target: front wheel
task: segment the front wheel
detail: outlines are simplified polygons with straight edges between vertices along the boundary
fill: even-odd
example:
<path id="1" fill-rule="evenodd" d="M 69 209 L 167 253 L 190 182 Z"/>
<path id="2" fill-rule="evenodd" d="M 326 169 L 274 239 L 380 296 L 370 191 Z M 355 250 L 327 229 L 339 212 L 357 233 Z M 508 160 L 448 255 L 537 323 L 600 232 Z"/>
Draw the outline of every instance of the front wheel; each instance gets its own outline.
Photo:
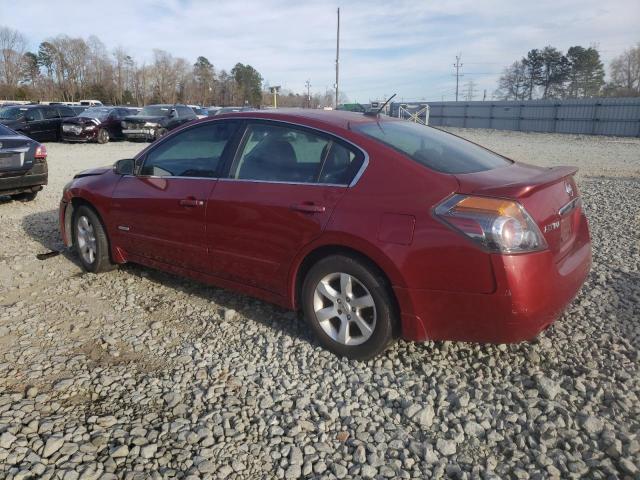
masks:
<path id="1" fill-rule="evenodd" d="M 83 267 L 87 271 L 95 273 L 106 272 L 116 267 L 110 260 L 109 247 L 109 242 L 103 225 L 99 218 L 93 209 L 87 206 L 82 205 L 75 211 L 73 223 L 73 242 Z"/>
<path id="2" fill-rule="evenodd" d="M 110 138 L 109 133 L 106 129 L 102 128 L 104 129 L 100 129 L 98 133 L 97 138 L 98 143 L 103 144 L 104 144 L 108 143 Z"/>
<path id="3" fill-rule="evenodd" d="M 334 255 L 322 259 L 311 268 L 304 281 L 301 296 L 302 306 L 307 322 L 323 346 L 338 355 L 359 360 L 367 360 L 383 352 L 393 338 L 393 327 L 396 321 L 395 306 L 385 279 L 372 265 L 353 257 L 341 255 Z"/>

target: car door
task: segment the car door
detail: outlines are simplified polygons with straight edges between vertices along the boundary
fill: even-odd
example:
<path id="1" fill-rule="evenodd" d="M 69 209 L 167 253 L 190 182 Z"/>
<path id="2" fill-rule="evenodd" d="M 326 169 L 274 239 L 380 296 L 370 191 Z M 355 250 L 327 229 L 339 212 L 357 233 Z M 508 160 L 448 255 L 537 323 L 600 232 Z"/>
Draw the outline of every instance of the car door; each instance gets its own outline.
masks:
<path id="1" fill-rule="evenodd" d="M 330 178 L 324 167 L 333 168 L 326 161 L 344 150 L 350 173 L 365 156 L 357 149 L 351 149 L 330 136 L 316 131 L 274 122 L 256 121 L 248 123 L 226 178 L 221 179 L 210 197 L 207 213 L 208 238 L 211 252 L 211 269 L 214 274 L 231 280 L 262 288 L 285 296 L 288 272 L 293 258 L 306 245 L 321 235 L 337 202 L 344 193 L 350 180 L 344 175 L 335 182 L 325 181 Z"/>
<path id="2" fill-rule="evenodd" d="M 115 243 L 131 255 L 198 271 L 206 271 L 208 254 L 205 221 L 209 198 L 216 185 L 219 167 L 227 146 L 234 133 L 237 122 L 226 121 L 199 125 L 168 137 L 137 161 L 136 174 L 123 176 L 117 185 L 112 196 L 111 230 L 115 237 Z"/>
<path id="3" fill-rule="evenodd" d="M 44 112 L 42 108 L 29 108 L 25 113 L 25 126 L 24 133 L 34 140 L 42 141 L 47 140 L 47 130 L 48 120 L 45 120 L 44 116 Z"/>
<path id="4" fill-rule="evenodd" d="M 43 107 L 44 120 L 43 127 L 43 131 L 42 135 L 44 140 L 57 140 L 59 135 L 61 120 L 60 116 L 56 108 L 50 106 L 46 107 Z"/>

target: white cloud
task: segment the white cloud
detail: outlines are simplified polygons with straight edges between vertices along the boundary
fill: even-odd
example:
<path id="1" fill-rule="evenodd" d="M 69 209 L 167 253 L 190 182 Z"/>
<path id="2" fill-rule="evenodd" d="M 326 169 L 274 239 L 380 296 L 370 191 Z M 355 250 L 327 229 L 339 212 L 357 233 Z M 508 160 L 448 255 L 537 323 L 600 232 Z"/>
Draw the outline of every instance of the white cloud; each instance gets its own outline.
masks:
<path id="1" fill-rule="evenodd" d="M 351 98 L 362 102 L 394 92 L 403 98 L 451 99 L 455 84 L 452 65 L 458 52 L 462 52 L 465 76 L 461 83 L 473 78 L 480 93 L 486 88 L 490 93 L 494 90 L 498 73 L 529 50 L 551 44 L 564 50 L 572 45 L 598 44 L 605 63 L 629 46 L 640 41 L 636 22 L 640 15 L 640 3 L 636 0 L 614 0 L 604 4 L 598 0 L 541 0 L 534 3 L 504 0 L 406 1 L 345 0 L 341 2 L 341 87 Z M 271 83 L 302 91 L 307 78 L 311 78 L 312 90 L 320 91 L 334 84 L 336 0 L 314 2 L 277 0 L 194 1 L 184 0 L 88 1 L 30 1 L 0 0 L 0 23 L 24 32 L 32 42 L 32 49 L 45 38 L 63 33 L 72 36 L 96 35 L 111 49 L 121 45 L 140 60 L 149 60 L 153 49 L 160 48 L 192 61 L 199 55 L 207 56 L 218 68 L 230 69 L 237 61 L 252 64 Z"/>

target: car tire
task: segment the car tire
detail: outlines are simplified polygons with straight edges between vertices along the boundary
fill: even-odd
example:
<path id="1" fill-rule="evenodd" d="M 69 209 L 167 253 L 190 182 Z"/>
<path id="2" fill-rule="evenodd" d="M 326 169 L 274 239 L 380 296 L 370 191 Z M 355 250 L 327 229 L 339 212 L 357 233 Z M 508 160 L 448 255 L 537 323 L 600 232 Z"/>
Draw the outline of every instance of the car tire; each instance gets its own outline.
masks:
<path id="1" fill-rule="evenodd" d="M 320 260 L 310 268 L 304 280 L 301 292 L 301 302 L 305 319 L 321 344 L 327 349 L 338 355 L 357 360 L 366 360 L 374 357 L 384 351 L 393 339 L 397 316 L 395 303 L 386 279 L 375 267 L 367 262 L 354 257 L 343 255 L 331 255 Z"/>
<path id="2" fill-rule="evenodd" d="M 94 273 L 106 272 L 114 269 L 117 266 L 110 260 L 110 254 L 109 241 L 104 227 L 100 219 L 94 210 L 86 205 L 83 205 L 75 210 L 73 218 L 72 227 L 73 244 L 83 267 L 86 271 Z"/>
<path id="3" fill-rule="evenodd" d="M 156 140 L 162 137 L 167 134 L 168 130 L 166 128 L 162 128 L 162 127 L 156 130 L 155 136 L 155 140 Z"/>
<path id="4" fill-rule="evenodd" d="M 12 195 L 11 198 L 12 198 L 17 201 L 25 202 L 29 202 L 35 200 L 37 196 L 38 192 L 34 191 L 35 192 L 24 192 L 17 194 Z"/>
<path id="5" fill-rule="evenodd" d="M 100 144 L 104 144 L 108 143 L 110 139 L 109 132 L 105 129 L 103 128 L 98 131 L 97 138 L 97 142 Z"/>

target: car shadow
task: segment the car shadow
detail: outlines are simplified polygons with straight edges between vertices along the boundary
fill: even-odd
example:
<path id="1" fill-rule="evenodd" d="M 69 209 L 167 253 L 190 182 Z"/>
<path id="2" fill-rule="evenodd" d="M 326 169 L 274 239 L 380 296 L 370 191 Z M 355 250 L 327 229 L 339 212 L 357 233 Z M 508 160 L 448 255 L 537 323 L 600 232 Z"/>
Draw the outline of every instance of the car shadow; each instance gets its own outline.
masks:
<path id="1" fill-rule="evenodd" d="M 255 298 L 159 270 L 136 264 L 123 264 L 118 269 L 142 282 L 143 278 L 156 284 L 170 288 L 186 295 L 195 295 L 222 308 L 221 316 L 224 317 L 224 310 L 232 309 L 242 316 L 259 322 L 272 329 L 307 341 L 317 346 L 318 344 L 308 330 L 301 316 L 288 310 Z M 84 271 L 75 251 L 64 246 L 59 230 L 57 209 L 29 214 L 22 219 L 22 227 L 27 235 L 44 247 L 33 255 L 39 255 L 43 258 L 48 258 L 45 254 L 49 252 L 59 252 L 67 259 L 75 264 L 82 272 L 77 275 L 89 275 Z"/>

